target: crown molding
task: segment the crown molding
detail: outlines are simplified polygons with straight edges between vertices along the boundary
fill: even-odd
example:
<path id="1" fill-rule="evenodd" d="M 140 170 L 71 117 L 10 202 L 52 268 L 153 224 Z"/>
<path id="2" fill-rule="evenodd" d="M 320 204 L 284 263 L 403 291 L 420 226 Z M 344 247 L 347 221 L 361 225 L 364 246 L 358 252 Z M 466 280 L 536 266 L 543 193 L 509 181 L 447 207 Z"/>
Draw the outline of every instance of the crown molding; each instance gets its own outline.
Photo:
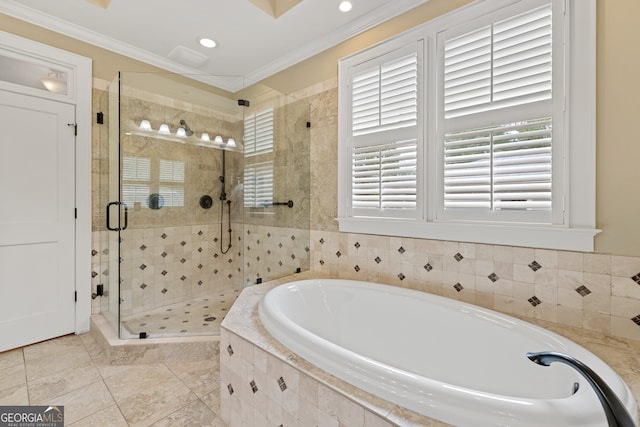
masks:
<path id="1" fill-rule="evenodd" d="M 2 0 L 0 4 L 0 12 L 21 20 L 140 61 L 171 72 L 188 75 L 192 79 L 234 93 L 251 84 L 273 75 L 386 21 L 418 6 L 430 0 L 395 0 L 386 6 L 364 16 L 332 33 L 269 63 L 240 77 L 204 75 L 201 70 L 185 66 L 164 57 L 119 41 L 73 23 L 42 13 L 37 10 L 21 4 L 14 0 Z"/>

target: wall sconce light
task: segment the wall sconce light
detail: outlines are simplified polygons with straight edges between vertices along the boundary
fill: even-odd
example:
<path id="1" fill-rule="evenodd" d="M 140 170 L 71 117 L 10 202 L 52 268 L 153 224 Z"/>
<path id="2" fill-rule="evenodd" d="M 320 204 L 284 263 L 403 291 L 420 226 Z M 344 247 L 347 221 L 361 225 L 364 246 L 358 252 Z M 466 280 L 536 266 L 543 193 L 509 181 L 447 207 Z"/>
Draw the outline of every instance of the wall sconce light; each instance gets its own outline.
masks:
<path id="1" fill-rule="evenodd" d="M 150 131 L 152 130 L 152 128 L 149 120 L 142 120 L 140 123 L 139 127 L 141 130 Z"/>
<path id="2" fill-rule="evenodd" d="M 166 124 L 161 124 L 161 125 L 158 131 L 161 134 L 171 134 L 169 126 Z"/>
<path id="3" fill-rule="evenodd" d="M 214 139 L 214 144 L 221 145 L 224 143 L 222 137 L 219 135 L 217 135 Z"/>
<path id="4" fill-rule="evenodd" d="M 235 138 L 230 137 L 227 142 L 227 146 L 230 147 L 236 147 L 236 143 L 234 139 Z"/>
<path id="5" fill-rule="evenodd" d="M 180 127 L 181 128 L 178 128 L 176 132 L 176 136 L 182 138 L 186 138 L 186 130 L 184 128 Z"/>
<path id="6" fill-rule="evenodd" d="M 201 136 L 201 141 L 210 142 L 210 137 L 208 133 L 203 133 Z"/>

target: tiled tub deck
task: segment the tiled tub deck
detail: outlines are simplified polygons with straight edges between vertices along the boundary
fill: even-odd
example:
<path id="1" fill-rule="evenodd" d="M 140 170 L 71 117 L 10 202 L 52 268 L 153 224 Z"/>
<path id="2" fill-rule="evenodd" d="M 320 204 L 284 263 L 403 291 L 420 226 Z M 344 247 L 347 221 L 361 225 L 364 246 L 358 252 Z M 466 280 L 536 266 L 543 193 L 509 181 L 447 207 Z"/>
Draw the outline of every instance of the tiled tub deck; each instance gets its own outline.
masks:
<path id="1" fill-rule="evenodd" d="M 262 326 L 259 320 L 257 309 L 259 301 L 271 288 L 287 282 L 325 276 L 317 272 L 308 271 L 303 273 L 246 288 L 237 300 L 222 324 L 220 345 L 221 407 L 221 416 L 230 427 L 277 426 L 288 427 L 329 426 L 334 427 L 443 426 L 447 425 L 388 402 L 350 385 L 323 371 L 291 352 L 274 339 Z M 622 377 L 632 390 L 637 399 L 640 394 L 640 343 L 611 337 L 598 333 L 525 318 L 562 335 L 582 345 L 607 362 Z"/>

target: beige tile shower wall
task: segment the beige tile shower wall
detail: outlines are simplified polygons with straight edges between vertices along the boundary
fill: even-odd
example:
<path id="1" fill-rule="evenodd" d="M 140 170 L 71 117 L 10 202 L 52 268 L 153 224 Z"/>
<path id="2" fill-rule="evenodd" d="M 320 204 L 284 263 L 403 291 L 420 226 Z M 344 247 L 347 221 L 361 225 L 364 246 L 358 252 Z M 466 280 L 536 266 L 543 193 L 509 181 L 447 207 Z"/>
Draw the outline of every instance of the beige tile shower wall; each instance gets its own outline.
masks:
<path id="1" fill-rule="evenodd" d="M 371 281 L 420 290 L 446 296 L 510 314 L 582 328 L 628 339 L 640 341 L 640 258 L 528 248 L 380 236 L 312 230 L 311 235 L 312 244 L 311 269 L 325 273 L 350 279 Z"/>
<path id="2" fill-rule="evenodd" d="M 298 268 L 302 271 L 310 269 L 310 249 L 309 230 L 304 229 L 245 224 L 244 243 L 244 262 L 245 284 L 254 284 L 258 278 L 264 281 L 295 273 Z"/>
<path id="3" fill-rule="evenodd" d="M 550 321 L 640 341 L 640 258 L 621 256 L 451 242 L 339 233 L 337 222 L 337 159 L 338 121 L 337 81 L 333 79 L 301 91 L 295 96 L 306 99 L 311 106 L 311 269 L 348 278 L 366 280 L 419 289 L 463 300 L 511 314 Z"/>
<path id="4" fill-rule="evenodd" d="M 240 289 L 243 283 L 242 258 L 242 224 L 232 223 L 234 245 L 227 254 L 223 254 L 220 247 L 220 224 L 208 224 L 189 226 L 149 228 L 134 230 L 127 230 L 122 233 L 120 270 L 121 278 L 121 315 L 125 316 L 138 313 L 226 289 Z M 99 246 L 93 246 L 92 280 L 94 288 L 99 283 L 108 283 L 109 275 L 118 273 L 111 271 L 106 263 L 107 258 L 101 251 Z M 225 224 L 223 228 L 223 247 L 226 248 L 228 241 Z M 107 237 L 94 232 L 94 245 L 99 245 L 99 239 Z M 100 309 L 94 302 L 94 312 Z"/>

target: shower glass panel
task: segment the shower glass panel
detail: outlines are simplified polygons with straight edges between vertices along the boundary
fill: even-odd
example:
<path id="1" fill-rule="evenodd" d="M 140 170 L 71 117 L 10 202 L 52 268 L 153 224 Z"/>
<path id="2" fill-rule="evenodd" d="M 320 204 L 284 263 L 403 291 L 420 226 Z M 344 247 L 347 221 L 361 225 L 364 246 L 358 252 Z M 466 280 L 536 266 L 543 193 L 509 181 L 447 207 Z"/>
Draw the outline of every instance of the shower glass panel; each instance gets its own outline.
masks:
<path id="1" fill-rule="evenodd" d="M 100 308 L 121 338 L 168 337 L 219 334 L 220 323 L 244 286 L 309 269 L 309 107 L 307 103 L 257 84 L 233 94 L 201 83 L 188 77 L 169 73 L 121 72 L 107 93 L 108 115 L 104 120 L 109 142 L 100 147 L 101 166 L 100 199 L 102 217 L 95 220 L 111 230 L 100 233 L 102 256 L 106 257 L 109 276 Z"/>

